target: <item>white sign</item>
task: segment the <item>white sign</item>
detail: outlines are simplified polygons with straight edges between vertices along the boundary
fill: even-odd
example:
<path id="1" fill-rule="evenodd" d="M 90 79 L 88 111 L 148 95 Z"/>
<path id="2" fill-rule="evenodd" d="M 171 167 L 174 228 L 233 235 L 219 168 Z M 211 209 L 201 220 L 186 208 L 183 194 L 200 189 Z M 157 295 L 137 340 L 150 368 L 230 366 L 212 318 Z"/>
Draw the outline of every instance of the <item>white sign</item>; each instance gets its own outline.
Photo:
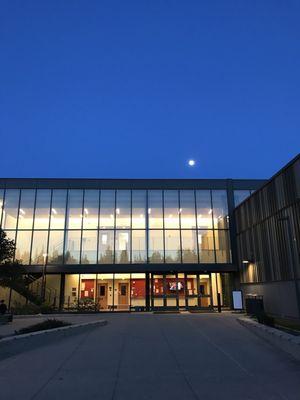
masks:
<path id="1" fill-rule="evenodd" d="M 239 310 L 243 309 L 242 292 L 243 291 L 232 291 L 233 301 L 233 309 L 238 310 Z"/>

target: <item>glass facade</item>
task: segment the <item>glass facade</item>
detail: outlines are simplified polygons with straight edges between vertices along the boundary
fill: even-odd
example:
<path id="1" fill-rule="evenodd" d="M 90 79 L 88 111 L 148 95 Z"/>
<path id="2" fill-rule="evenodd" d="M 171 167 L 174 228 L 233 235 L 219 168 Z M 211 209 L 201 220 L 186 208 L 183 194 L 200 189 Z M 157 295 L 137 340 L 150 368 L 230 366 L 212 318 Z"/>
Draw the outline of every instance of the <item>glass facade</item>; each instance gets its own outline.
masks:
<path id="1" fill-rule="evenodd" d="M 223 287 L 225 282 L 226 276 L 216 273 L 208 274 L 194 273 L 196 274 L 180 273 L 149 274 L 148 281 L 145 273 L 101 273 L 95 274 L 86 273 L 82 274 L 67 274 L 64 279 L 63 289 L 61 285 L 61 276 L 56 274 L 46 276 L 46 296 L 49 303 L 58 308 L 60 302 L 63 309 L 67 311 L 79 310 L 84 311 L 141 311 L 146 309 L 147 303 L 152 310 L 163 308 L 184 309 L 208 309 L 217 305 L 217 293 L 220 293 L 222 306 L 227 306 L 226 291 Z M 41 280 L 37 279 L 33 284 L 32 290 L 40 291 Z"/>
<path id="2" fill-rule="evenodd" d="M 16 258 L 24 264 L 41 265 L 45 262 L 43 254 L 47 254 L 47 264 L 55 265 L 98 264 L 107 264 L 184 263 L 188 264 L 203 263 L 231 263 L 231 253 L 229 235 L 229 222 L 226 190 L 140 190 L 22 189 L 0 190 L 1 211 L 1 225 L 10 237 L 16 237 Z"/>
<path id="3" fill-rule="evenodd" d="M 49 180 L 37 182 L 29 180 L 19 182 L 22 189 L 18 189 L 17 181 L 8 183 L 0 180 L 2 184 L 0 191 L 0 225 L 10 239 L 15 240 L 16 246 L 15 258 L 24 264 L 30 276 L 30 288 L 39 296 L 45 288 L 45 301 L 56 309 L 64 310 L 109 311 L 137 311 L 163 308 L 172 309 L 202 309 L 216 307 L 219 292 L 223 306 L 230 307 L 232 274 L 236 267 L 232 262 L 230 239 L 235 231 L 230 232 L 231 217 L 235 204 L 243 200 L 251 190 L 234 190 L 241 184 L 219 180 L 204 182 L 168 181 L 140 180 L 131 182 L 110 180 L 88 181 Z M 45 271 L 46 286 L 43 290 L 42 271 Z"/>

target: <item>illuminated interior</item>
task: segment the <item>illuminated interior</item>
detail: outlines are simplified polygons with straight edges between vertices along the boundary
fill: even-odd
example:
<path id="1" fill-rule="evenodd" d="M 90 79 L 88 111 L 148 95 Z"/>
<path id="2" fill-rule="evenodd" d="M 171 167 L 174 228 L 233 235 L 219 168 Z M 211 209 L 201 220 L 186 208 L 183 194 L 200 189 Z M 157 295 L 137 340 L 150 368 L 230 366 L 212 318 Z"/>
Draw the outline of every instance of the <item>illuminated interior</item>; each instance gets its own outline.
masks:
<path id="1" fill-rule="evenodd" d="M 15 237 L 17 249 L 15 257 L 25 264 L 40 265 L 44 262 L 43 254 L 47 254 L 47 264 L 115 264 L 142 263 L 231 263 L 231 258 L 227 201 L 227 194 L 225 190 L 98 190 L 25 189 L 21 190 L 8 189 L 1 199 L 3 212 L 1 225 L 10 237 Z"/>

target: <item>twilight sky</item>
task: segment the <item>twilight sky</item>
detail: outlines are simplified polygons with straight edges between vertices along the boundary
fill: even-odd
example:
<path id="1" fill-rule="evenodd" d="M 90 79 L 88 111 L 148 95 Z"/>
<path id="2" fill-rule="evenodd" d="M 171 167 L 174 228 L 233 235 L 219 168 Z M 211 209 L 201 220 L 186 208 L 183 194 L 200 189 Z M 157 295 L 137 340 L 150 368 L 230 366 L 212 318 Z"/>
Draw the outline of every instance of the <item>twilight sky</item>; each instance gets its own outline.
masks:
<path id="1" fill-rule="evenodd" d="M 135 0 L 26 0 L 2 0 L 0 13 L 0 95 L 1 177 L 184 178 L 268 178 L 300 151 L 300 2 L 296 0 L 192 0 Z M 198 161 L 195 168 L 186 167 L 189 157 Z"/>

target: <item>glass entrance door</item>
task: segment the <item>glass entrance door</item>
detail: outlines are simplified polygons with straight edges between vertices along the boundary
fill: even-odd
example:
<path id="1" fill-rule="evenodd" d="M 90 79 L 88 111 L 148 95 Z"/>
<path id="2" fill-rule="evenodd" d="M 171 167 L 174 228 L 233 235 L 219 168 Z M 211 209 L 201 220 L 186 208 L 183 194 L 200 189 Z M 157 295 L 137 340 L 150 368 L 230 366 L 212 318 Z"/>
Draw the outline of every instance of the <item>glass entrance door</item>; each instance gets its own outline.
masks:
<path id="1" fill-rule="evenodd" d="M 211 308 L 212 304 L 211 297 L 211 276 L 208 274 L 202 274 L 200 275 L 199 276 L 199 304 L 200 308 Z"/>
<path id="2" fill-rule="evenodd" d="M 174 309 L 174 310 L 178 309 L 178 287 L 177 274 L 173 274 L 171 275 L 165 275 L 165 305 L 167 309 Z"/>
<path id="3" fill-rule="evenodd" d="M 164 286 L 164 275 L 152 274 L 151 279 L 151 307 L 153 310 L 163 308 L 165 307 L 165 302 L 164 291 L 165 293 Z"/>
<path id="4" fill-rule="evenodd" d="M 210 274 L 201 274 L 177 273 L 175 274 L 152 274 L 151 279 L 151 306 L 152 310 L 156 310 L 199 309 L 210 309 L 212 306 L 211 295 L 212 291 L 211 286 L 211 278 Z"/>
<path id="5" fill-rule="evenodd" d="M 151 306 L 153 310 L 166 309 L 170 309 L 177 310 L 179 305 L 178 298 L 178 283 L 177 274 L 152 274 L 151 279 Z"/>

